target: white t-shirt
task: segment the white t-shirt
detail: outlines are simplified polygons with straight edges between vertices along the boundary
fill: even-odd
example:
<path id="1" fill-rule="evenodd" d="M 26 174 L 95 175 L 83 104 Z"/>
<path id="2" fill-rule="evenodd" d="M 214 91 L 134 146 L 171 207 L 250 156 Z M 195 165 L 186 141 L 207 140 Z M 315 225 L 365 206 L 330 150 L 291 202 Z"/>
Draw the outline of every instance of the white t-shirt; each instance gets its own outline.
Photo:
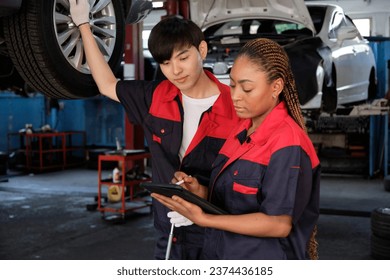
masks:
<path id="1" fill-rule="evenodd" d="M 179 153 L 180 160 L 182 160 L 185 154 L 185 152 L 190 144 L 197 130 L 199 123 L 201 115 L 212 106 L 217 99 L 219 95 L 214 95 L 210 97 L 206 98 L 198 99 L 192 98 L 182 94 L 182 99 L 184 112 L 183 129 L 183 137 Z"/>

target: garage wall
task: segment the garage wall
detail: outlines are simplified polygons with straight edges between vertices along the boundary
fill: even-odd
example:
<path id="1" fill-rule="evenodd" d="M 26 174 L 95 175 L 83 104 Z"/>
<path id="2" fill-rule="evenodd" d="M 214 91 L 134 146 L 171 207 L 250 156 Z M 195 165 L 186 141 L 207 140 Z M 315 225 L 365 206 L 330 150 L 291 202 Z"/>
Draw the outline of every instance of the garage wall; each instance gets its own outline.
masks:
<path id="1" fill-rule="evenodd" d="M 122 105 L 105 97 L 99 97 L 88 99 L 83 101 L 85 113 L 85 129 L 87 136 L 87 145 L 104 146 L 116 147 L 116 136 L 123 147 L 125 146 L 124 141 L 125 114 Z"/>
<path id="2" fill-rule="evenodd" d="M 17 132 L 21 129 L 24 128 L 26 123 L 30 124 L 34 127 L 40 127 L 46 123 L 45 106 L 45 98 L 39 94 L 31 98 L 22 97 L 11 92 L 0 92 L 0 151 L 8 151 L 8 132 Z M 14 147 L 19 144 L 19 140 L 16 138 L 11 141 L 17 141 L 11 146 Z"/>
<path id="3" fill-rule="evenodd" d="M 19 96 L 12 92 L 0 92 L 0 151 L 6 151 L 19 148 L 20 144 L 19 137 L 10 137 L 10 141 L 8 141 L 8 134 L 16 132 L 25 127 L 26 123 L 32 124 L 34 129 L 38 129 L 48 123 L 54 130 L 61 131 L 86 131 L 87 143 L 88 146 L 94 146 L 115 147 L 117 136 L 122 146 L 124 146 L 124 124 L 125 120 L 123 107 L 118 103 L 104 97 L 99 97 L 82 100 L 59 100 L 61 110 L 54 112 L 47 107 L 46 97 L 39 93 L 34 96 L 27 98 Z"/>

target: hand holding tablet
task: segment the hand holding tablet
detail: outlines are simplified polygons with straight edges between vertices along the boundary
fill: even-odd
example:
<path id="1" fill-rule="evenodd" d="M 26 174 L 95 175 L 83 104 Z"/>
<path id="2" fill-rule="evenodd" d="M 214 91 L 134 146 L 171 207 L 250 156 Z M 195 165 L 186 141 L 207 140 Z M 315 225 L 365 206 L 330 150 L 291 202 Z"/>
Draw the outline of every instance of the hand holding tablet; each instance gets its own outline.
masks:
<path id="1" fill-rule="evenodd" d="M 145 188 L 150 192 L 160 194 L 169 197 L 176 195 L 182 198 L 187 201 L 197 205 L 202 208 L 204 212 L 211 214 L 227 214 L 227 212 L 212 204 L 208 201 L 194 194 L 180 186 L 175 184 L 168 184 L 148 182 L 141 182 L 140 186 Z"/>

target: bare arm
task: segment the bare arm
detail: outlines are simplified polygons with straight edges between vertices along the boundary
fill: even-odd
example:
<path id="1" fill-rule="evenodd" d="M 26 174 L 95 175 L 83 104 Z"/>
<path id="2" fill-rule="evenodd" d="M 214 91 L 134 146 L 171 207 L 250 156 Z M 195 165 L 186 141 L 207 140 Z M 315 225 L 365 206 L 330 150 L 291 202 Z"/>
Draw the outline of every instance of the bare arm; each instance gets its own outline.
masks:
<path id="1" fill-rule="evenodd" d="M 92 75 L 99 89 L 100 93 L 116 101 L 119 101 L 116 93 L 116 89 L 117 79 L 113 73 L 107 62 L 105 60 L 94 38 L 88 23 L 86 23 L 79 26 L 79 28 L 82 38 L 87 61 L 92 73 Z"/>
<path id="2" fill-rule="evenodd" d="M 284 237 L 288 236 L 292 228 L 292 217 L 287 215 L 274 216 L 270 216 L 263 213 L 254 213 L 239 215 L 213 215 L 204 213 L 198 206 L 184 200 L 178 196 L 174 196 L 171 198 L 156 194 L 152 194 L 153 197 L 169 208 L 179 213 L 200 226 L 213 228 L 232 232 L 240 234 L 261 237 Z"/>
<path id="3" fill-rule="evenodd" d="M 199 221 L 199 225 L 237 233 L 247 235 L 259 237 L 288 237 L 292 227 L 291 216 L 286 215 L 276 216 L 270 216 L 263 213 L 249 213 L 251 214 L 235 215 L 209 215 L 205 214 Z"/>

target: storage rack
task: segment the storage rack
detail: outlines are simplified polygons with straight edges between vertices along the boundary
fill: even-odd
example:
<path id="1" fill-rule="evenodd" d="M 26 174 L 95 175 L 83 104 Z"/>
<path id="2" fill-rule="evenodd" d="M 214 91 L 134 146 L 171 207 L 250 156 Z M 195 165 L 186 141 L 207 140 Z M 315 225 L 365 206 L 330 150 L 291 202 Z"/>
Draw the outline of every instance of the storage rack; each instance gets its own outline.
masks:
<path id="1" fill-rule="evenodd" d="M 43 171 L 49 169 L 64 169 L 71 166 L 79 165 L 85 163 L 86 156 L 85 141 L 86 136 L 84 131 L 67 131 L 63 132 L 52 132 L 30 133 L 21 134 L 25 139 L 26 167 L 29 170 L 34 170 Z"/>
<path id="2" fill-rule="evenodd" d="M 151 154 L 144 151 L 139 152 L 138 150 L 133 151 L 128 149 L 129 152 L 120 152 L 111 154 L 99 155 L 98 160 L 98 195 L 97 199 L 98 203 L 98 209 L 104 218 L 106 213 L 106 212 L 120 214 L 123 219 L 124 219 L 127 212 L 151 206 L 150 200 L 144 199 L 134 199 L 134 188 L 142 182 L 151 180 L 151 178 L 135 178 L 129 179 L 126 175 L 127 171 L 129 171 L 136 161 L 144 160 L 151 157 Z M 112 177 L 103 178 L 103 172 L 102 167 L 104 161 L 112 161 L 117 162 L 121 174 L 119 183 L 114 183 Z M 110 202 L 104 194 L 107 193 L 110 186 L 119 186 L 120 191 L 121 193 L 119 201 Z M 106 204 L 102 204 L 102 199 L 106 199 Z M 106 191 L 102 190 L 105 186 Z"/>

